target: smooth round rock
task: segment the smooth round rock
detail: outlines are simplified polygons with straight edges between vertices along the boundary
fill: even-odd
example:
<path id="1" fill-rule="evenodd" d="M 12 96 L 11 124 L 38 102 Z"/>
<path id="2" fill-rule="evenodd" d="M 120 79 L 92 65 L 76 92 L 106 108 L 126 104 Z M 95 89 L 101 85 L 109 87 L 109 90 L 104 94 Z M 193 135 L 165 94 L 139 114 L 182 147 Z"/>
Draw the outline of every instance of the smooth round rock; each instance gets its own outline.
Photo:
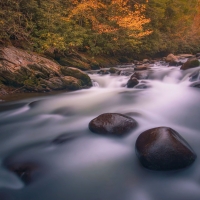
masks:
<path id="1" fill-rule="evenodd" d="M 153 128 L 148 130 L 141 133 L 137 139 L 135 147 L 136 147 L 136 153 L 142 165 L 146 168 L 153 170 L 174 170 L 184 168 L 188 166 L 194 162 L 196 158 L 196 154 L 185 140 L 174 130 L 168 127 L 159 127 Z"/>
<path id="2" fill-rule="evenodd" d="M 109 135 L 122 136 L 128 133 L 135 128 L 136 128 L 137 124 L 137 122 L 132 118 L 128 116 L 122 114 L 116 113 L 104 113 L 106 114 L 102 114 L 90 121 L 89 126 L 89 128 L 92 132 L 105 135 Z"/>

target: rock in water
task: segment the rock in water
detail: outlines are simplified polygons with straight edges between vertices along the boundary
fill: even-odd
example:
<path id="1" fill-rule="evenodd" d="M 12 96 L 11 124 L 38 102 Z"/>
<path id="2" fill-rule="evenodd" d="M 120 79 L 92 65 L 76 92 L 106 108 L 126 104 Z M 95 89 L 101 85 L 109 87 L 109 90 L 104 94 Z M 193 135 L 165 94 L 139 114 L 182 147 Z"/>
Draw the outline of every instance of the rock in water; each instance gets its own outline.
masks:
<path id="1" fill-rule="evenodd" d="M 126 134 L 135 128 L 136 128 L 137 124 L 137 122 L 132 118 L 128 116 L 122 114 L 114 113 L 107 113 L 99 115 L 97 118 L 96 118 L 90 121 L 89 126 L 89 128 L 92 132 L 105 135 L 109 135 L 122 136 Z"/>
<path id="2" fill-rule="evenodd" d="M 158 128 L 153 128 L 146 131 L 140 134 L 136 142 L 136 153 L 142 165 L 146 168 L 153 170 L 173 170 L 180 169 L 186 167 L 194 162 L 196 158 L 196 155 L 192 149 L 186 141 L 174 130 L 168 127 L 156 127 Z"/>
<path id="3" fill-rule="evenodd" d="M 127 88 L 132 88 L 137 85 L 138 85 L 139 81 L 134 77 L 130 76 L 132 77 L 128 80 L 127 84 Z"/>
<path id="4" fill-rule="evenodd" d="M 171 62 L 178 62 L 178 60 L 177 56 L 173 55 L 174 54 L 170 54 L 166 57 L 165 61 L 170 63 Z"/>
<path id="5" fill-rule="evenodd" d="M 189 58 L 181 67 L 180 69 L 182 70 L 186 70 L 192 68 L 194 68 L 200 66 L 200 63 L 198 59 L 194 58 Z"/>

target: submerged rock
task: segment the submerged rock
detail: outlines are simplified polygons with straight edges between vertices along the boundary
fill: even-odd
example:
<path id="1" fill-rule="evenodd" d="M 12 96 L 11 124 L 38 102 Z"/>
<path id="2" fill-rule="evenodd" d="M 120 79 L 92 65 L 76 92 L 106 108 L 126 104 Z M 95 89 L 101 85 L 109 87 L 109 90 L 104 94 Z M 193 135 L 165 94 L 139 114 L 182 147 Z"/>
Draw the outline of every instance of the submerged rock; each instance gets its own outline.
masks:
<path id="1" fill-rule="evenodd" d="M 186 141 L 174 130 L 168 127 L 159 127 L 153 128 L 148 130 L 141 133 L 137 139 L 135 147 L 136 147 L 136 153 L 142 165 L 146 168 L 153 170 L 174 170 L 183 168 L 188 166 L 194 162 L 196 158 L 196 155 L 192 149 Z"/>
<path id="2" fill-rule="evenodd" d="M 63 134 L 55 138 L 52 142 L 53 143 L 58 145 L 61 144 L 65 143 L 74 139 L 76 138 L 74 137 L 78 137 L 71 134 Z"/>
<path id="3" fill-rule="evenodd" d="M 144 89 L 152 87 L 148 84 L 146 83 L 140 83 L 142 84 L 138 84 L 135 88 L 140 89 Z"/>
<path id="4" fill-rule="evenodd" d="M 13 172 L 26 184 L 28 184 L 32 182 L 34 178 L 36 173 L 37 173 L 38 167 L 36 164 L 30 163 L 16 163 L 14 164 L 5 166 L 9 169 L 9 170 Z"/>
<path id="5" fill-rule="evenodd" d="M 132 77 L 128 80 L 127 84 L 127 88 L 132 88 L 138 84 L 139 82 L 136 78 L 131 76 Z"/>
<path id="6" fill-rule="evenodd" d="M 195 58 L 189 58 L 181 67 L 180 69 L 182 70 L 186 70 L 192 68 L 198 67 L 200 64 L 199 60 Z"/>
<path id="7" fill-rule="evenodd" d="M 96 118 L 90 121 L 89 126 L 89 128 L 92 132 L 104 135 L 109 135 L 122 136 L 128 133 L 133 130 L 137 126 L 137 122 L 132 118 L 128 116 L 122 114 L 116 113 L 106 113 L 100 115 Z"/>

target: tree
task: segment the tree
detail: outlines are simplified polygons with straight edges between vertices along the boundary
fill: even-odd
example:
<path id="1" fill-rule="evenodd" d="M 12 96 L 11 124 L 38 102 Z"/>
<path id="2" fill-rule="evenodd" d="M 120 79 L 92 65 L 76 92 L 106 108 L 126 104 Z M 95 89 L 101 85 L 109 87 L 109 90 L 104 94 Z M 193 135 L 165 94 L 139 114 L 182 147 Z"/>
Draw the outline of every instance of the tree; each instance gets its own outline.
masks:
<path id="1" fill-rule="evenodd" d="M 130 51 L 139 42 L 140 38 L 150 34 L 151 31 L 143 29 L 143 25 L 147 24 L 150 20 L 146 18 L 143 14 L 145 10 L 145 5 L 135 4 L 134 7 L 134 11 L 129 4 L 129 0 L 124 1 L 116 0 L 105 1 L 91 0 L 86 1 L 84 0 L 74 2 L 68 17 L 69 20 L 74 20 L 80 26 L 87 30 L 88 36 L 85 42 L 85 46 L 94 54 L 103 53 L 114 53 L 124 51 L 124 48 L 130 47 Z"/>

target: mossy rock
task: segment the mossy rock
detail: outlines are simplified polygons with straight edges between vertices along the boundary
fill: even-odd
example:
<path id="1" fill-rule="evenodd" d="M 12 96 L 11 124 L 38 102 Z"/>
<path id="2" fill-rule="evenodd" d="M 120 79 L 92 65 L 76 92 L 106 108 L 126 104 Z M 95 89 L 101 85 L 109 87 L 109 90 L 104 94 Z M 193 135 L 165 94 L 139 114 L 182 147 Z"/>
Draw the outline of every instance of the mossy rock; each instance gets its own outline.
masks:
<path id="1" fill-rule="evenodd" d="M 81 81 L 76 78 L 70 76 L 66 76 L 62 78 L 62 79 L 64 83 L 66 88 L 70 90 L 78 90 L 82 88 L 82 85 Z"/>
<path id="2" fill-rule="evenodd" d="M 62 58 L 58 61 L 60 65 L 65 66 L 71 66 L 79 69 L 84 71 L 92 69 L 91 68 L 89 64 L 84 62 L 80 60 L 75 60 L 75 59 L 73 60 L 65 58 Z"/>
<path id="3" fill-rule="evenodd" d="M 95 62 L 92 62 L 90 65 L 90 66 L 92 70 L 96 70 L 100 69 L 100 67 L 99 63 Z"/>
<path id="4" fill-rule="evenodd" d="M 182 65 L 180 69 L 182 70 L 186 70 L 192 68 L 194 68 L 200 66 L 200 63 L 198 59 L 194 58 L 191 58 L 186 61 L 188 62 L 186 62 Z"/>
<path id="5" fill-rule="evenodd" d="M 112 66 L 109 70 L 110 73 L 112 74 L 116 73 L 117 70 L 113 67 Z"/>
<path id="6" fill-rule="evenodd" d="M 80 80 L 81 80 L 83 86 L 92 86 L 92 82 L 89 76 L 85 73 L 78 69 L 71 67 L 62 67 L 61 70 L 63 74 L 63 75 L 67 76 L 71 76 L 76 78 Z"/>

